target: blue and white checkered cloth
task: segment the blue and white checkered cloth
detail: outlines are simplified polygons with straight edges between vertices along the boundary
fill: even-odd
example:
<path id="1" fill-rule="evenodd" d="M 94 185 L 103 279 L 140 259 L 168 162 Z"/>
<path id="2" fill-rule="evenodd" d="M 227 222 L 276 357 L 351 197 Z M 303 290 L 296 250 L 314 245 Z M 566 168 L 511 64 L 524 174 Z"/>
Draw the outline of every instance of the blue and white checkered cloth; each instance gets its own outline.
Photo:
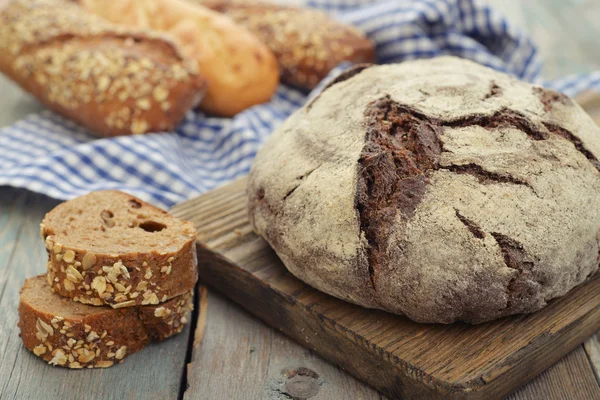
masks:
<path id="1" fill-rule="evenodd" d="M 35 114 L 0 131 L 0 184 L 25 188 L 60 199 L 69 199 L 94 190 L 117 189 L 128 192 L 162 207 L 168 207 L 222 184 L 248 172 L 257 149 L 275 128 L 306 101 L 307 95 L 292 88 L 281 85 L 271 102 L 253 107 L 231 119 L 212 118 L 198 112 L 190 112 L 175 133 L 162 133 L 104 139 L 96 139 L 79 126 L 48 111 Z M 528 81 L 540 83 L 571 96 L 583 90 L 600 90 L 600 73 L 570 77 L 559 81 L 543 82 L 540 76 L 541 65 L 535 47 L 525 34 L 488 7 L 473 0 L 310 0 L 307 5 L 330 12 L 337 19 L 356 25 L 376 43 L 379 63 L 393 63 L 405 60 L 451 54 L 470 59 Z"/>

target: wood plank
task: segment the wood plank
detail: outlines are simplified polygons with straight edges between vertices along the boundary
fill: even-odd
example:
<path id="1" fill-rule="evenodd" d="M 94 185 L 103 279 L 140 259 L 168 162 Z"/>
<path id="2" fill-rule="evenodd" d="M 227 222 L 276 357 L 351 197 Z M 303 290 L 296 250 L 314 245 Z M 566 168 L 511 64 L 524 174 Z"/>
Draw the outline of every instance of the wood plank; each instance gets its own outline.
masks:
<path id="1" fill-rule="evenodd" d="M 0 201 L 2 213 L 0 219 L 0 242 L 18 231 L 18 239 L 7 262 L 0 263 L 0 276 L 4 279 L 5 289 L 0 300 L 0 308 L 3 312 L 0 327 L 1 346 L 0 355 L 0 398 L 29 399 L 134 398 L 155 399 L 177 399 L 180 393 L 190 330 L 189 326 L 179 335 L 159 344 L 154 344 L 127 359 L 123 364 L 104 370 L 89 369 L 76 371 L 50 366 L 33 355 L 22 345 L 16 325 L 19 290 L 25 278 L 45 272 L 46 254 L 39 233 L 39 224 L 44 214 L 58 203 L 43 196 L 19 190 L 17 197 L 26 194 L 22 205 L 16 199 L 13 206 L 5 204 L 5 196 Z M 3 194 L 18 191 L 11 189 L 1 189 Z M 7 220 L 20 222 L 5 223 Z"/>
<path id="2" fill-rule="evenodd" d="M 534 380 L 520 389 L 515 393 L 507 398 L 507 400 L 566 400 L 571 399 L 575 400 L 592 399 L 596 400 L 600 399 L 600 388 L 589 363 L 588 359 L 582 346 L 579 346 L 560 361 L 543 372 Z"/>
<path id="3" fill-rule="evenodd" d="M 20 216 L 25 203 L 26 194 L 24 191 L 20 191 L 10 188 L 0 188 L 0 210 L 4 210 L 0 214 L 0 271 L 6 269 L 10 259 L 12 257 L 23 222 Z M 0 274 L 0 300 L 8 281 L 8 276 L 5 274 Z"/>
<path id="4" fill-rule="evenodd" d="M 320 293 L 305 285 L 287 272 L 275 254 L 264 241 L 252 233 L 245 215 L 238 212 L 243 207 L 245 184 L 243 179 L 174 208 L 175 215 L 192 220 L 197 226 L 204 241 L 199 248 L 200 274 L 204 280 L 268 323 L 392 397 L 484 399 L 501 397 L 513 391 L 560 359 L 600 328 L 600 278 L 594 279 L 560 299 L 553 300 L 545 309 L 527 316 L 515 316 L 475 326 L 459 323 L 450 325 L 418 324 L 401 317 L 352 305 Z M 221 227 L 212 216 L 217 209 L 224 223 Z M 235 222 L 231 215 L 244 220 Z M 228 206 L 232 215 L 225 213 Z"/>
<path id="5" fill-rule="evenodd" d="M 600 384 L 600 337 L 599 339 L 600 332 L 598 332 L 587 340 L 584 344 L 584 349 L 593 370 L 596 378 Z"/>
<path id="6" fill-rule="evenodd" d="M 208 308 L 204 339 L 194 351 L 192 361 L 188 366 L 188 376 L 189 388 L 185 391 L 184 400 L 205 399 L 220 400 L 243 399 L 288 400 L 295 398 L 317 400 L 346 399 L 382 399 L 377 392 L 337 368 L 269 327 L 214 291 L 209 291 Z"/>

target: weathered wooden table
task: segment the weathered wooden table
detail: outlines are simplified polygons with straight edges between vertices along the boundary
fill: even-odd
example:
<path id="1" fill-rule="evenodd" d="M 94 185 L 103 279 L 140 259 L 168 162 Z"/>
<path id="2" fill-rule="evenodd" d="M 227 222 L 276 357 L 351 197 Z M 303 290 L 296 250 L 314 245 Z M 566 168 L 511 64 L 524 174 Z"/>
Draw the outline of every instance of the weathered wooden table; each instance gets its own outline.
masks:
<path id="1" fill-rule="evenodd" d="M 70 371 L 49 366 L 37 359 L 21 345 L 16 325 L 19 290 L 25 278 L 44 272 L 46 254 L 39 236 L 39 224 L 44 214 L 59 203 L 55 200 L 23 190 L 0 187 L 0 370 L 0 399 L 90 398 L 231 399 L 291 399 L 293 394 L 317 392 L 311 399 L 377 399 L 383 397 L 369 387 L 272 329 L 213 291 L 203 292 L 207 298 L 206 322 L 200 319 L 196 344 L 189 326 L 181 335 L 132 356 L 121 366 L 104 370 Z M 600 6 L 598 0 L 538 0 L 519 5 L 501 0 L 488 0 L 525 25 L 541 45 L 542 53 L 549 61 L 546 73 L 551 76 L 600 68 L 600 54 L 596 43 L 600 32 L 595 21 L 600 17 Z M 600 341 L 597 334 L 510 397 L 510 399 L 600 399 Z M 36 102 L 9 82 L 0 77 L 0 126 L 5 126 L 29 113 L 40 109 Z M 319 376 L 300 383 L 292 375 L 300 368 L 308 368 Z"/>

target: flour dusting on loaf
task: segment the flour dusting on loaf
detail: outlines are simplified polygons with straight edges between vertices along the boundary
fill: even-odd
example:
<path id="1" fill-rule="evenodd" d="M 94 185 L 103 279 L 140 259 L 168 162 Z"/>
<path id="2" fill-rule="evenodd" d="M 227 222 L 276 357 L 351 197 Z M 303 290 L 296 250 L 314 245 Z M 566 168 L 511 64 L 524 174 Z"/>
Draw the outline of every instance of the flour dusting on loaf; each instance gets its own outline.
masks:
<path id="1" fill-rule="evenodd" d="M 292 273 L 317 289 L 353 303 L 405 315 L 416 321 L 448 323 L 458 320 L 477 323 L 513 314 L 534 312 L 586 280 L 597 271 L 600 257 L 600 130 L 589 116 L 568 97 L 518 80 L 469 61 L 449 56 L 394 65 L 363 67 L 327 88 L 319 97 L 290 117 L 272 136 L 259 153 L 251 171 L 248 190 L 250 219 L 257 233 L 266 239 Z"/>

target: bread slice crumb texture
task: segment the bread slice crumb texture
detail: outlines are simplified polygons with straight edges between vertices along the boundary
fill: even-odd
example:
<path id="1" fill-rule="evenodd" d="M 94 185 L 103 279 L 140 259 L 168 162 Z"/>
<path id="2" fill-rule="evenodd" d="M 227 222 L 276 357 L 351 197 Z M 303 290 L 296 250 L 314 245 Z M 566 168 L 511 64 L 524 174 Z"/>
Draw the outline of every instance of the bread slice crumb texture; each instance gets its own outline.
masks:
<path id="1" fill-rule="evenodd" d="M 44 236 L 52 235 L 56 243 L 97 253 L 120 253 L 137 252 L 144 253 L 157 250 L 166 251 L 176 251 L 191 238 L 195 237 L 196 232 L 192 224 L 175 218 L 165 211 L 119 191 L 98 191 L 63 203 L 46 215 L 43 223 L 45 227 L 43 231 Z"/>
<path id="2" fill-rule="evenodd" d="M 19 308 L 19 325 L 24 345 L 37 356 L 54 365 L 72 368 L 105 368 L 121 362 L 128 355 L 140 350 L 153 339 L 162 340 L 180 332 L 189 319 L 188 313 L 193 309 L 192 291 L 156 306 L 144 306 L 121 309 L 114 309 L 110 307 L 97 307 L 81 304 L 53 294 L 45 276 L 42 275 L 26 280 L 21 292 Z"/>
<path id="3" fill-rule="evenodd" d="M 102 191 L 92 193 L 61 204 L 47 214 L 41 225 L 41 232 L 48 254 L 48 281 L 55 293 L 82 303 L 97 306 L 106 304 L 116 308 L 131 307 L 141 305 L 154 305 L 190 291 L 197 281 L 196 231 L 192 223 L 175 218 L 166 212 L 125 193 L 114 191 Z"/>

